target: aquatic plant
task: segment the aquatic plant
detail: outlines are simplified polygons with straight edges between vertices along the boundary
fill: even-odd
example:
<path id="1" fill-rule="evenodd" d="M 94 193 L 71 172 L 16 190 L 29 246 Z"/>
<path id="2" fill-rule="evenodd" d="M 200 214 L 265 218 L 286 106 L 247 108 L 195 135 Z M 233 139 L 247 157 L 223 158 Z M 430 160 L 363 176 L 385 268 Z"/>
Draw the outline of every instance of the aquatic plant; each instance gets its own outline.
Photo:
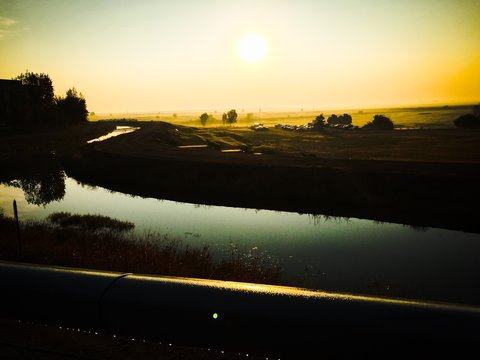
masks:
<path id="1" fill-rule="evenodd" d="M 44 221 L 29 221 L 21 223 L 21 238 L 22 246 L 20 251 L 17 242 L 17 234 L 14 219 L 6 216 L 0 219 L 0 260 L 14 261 L 48 265 L 84 268 L 121 272 L 127 272 L 154 275 L 178 276 L 279 284 L 281 271 L 260 254 L 239 253 L 239 258 L 221 261 L 214 261 L 208 246 L 192 247 L 177 239 L 172 239 L 163 234 L 148 231 L 138 235 L 131 231 L 133 224 L 98 215 L 78 215 L 67 213 L 56 213 L 51 215 Z"/>
<path id="2" fill-rule="evenodd" d="M 60 226 L 65 227 L 78 227 L 87 230 L 95 231 L 102 229 L 107 229 L 119 231 L 123 231 L 132 230 L 135 226 L 132 222 L 113 219 L 109 217 L 100 215 L 89 215 L 91 214 L 84 215 L 72 214 L 68 212 L 58 212 L 50 214 L 47 218 L 47 220 Z"/>

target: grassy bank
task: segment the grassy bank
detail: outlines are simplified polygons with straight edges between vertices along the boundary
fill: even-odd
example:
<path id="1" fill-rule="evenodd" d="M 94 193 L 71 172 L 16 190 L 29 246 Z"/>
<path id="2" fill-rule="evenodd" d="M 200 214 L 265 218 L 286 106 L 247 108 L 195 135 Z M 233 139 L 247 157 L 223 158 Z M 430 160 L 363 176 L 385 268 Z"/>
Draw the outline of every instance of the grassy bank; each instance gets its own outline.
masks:
<path id="1" fill-rule="evenodd" d="M 421 226 L 480 232 L 480 226 L 473 210 L 480 199 L 480 190 L 477 185 L 480 178 L 479 164 L 449 162 L 445 163 L 438 162 L 341 159 L 279 155 L 225 154 L 210 149 L 185 152 L 172 146 L 159 147 L 157 152 L 145 151 L 142 157 L 140 145 L 130 152 L 129 146 L 123 146 L 128 139 L 126 134 L 124 139 L 86 148 L 64 163 L 68 174 L 83 182 L 102 186 L 114 190 L 142 196 L 204 204 L 266 209 L 359 218 Z M 148 137 L 143 137 L 144 142 L 148 142 Z M 143 136 L 137 134 L 139 141 Z"/>
<path id="2" fill-rule="evenodd" d="M 146 233 L 142 235 L 135 235 L 132 231 L 134 224 L 96 215 L 74 215 L 67 213 L 54 213 L 44 221 L 35 221 L 21 222 L 19 232 L 14 219 L 0 215 L 0 259 L 5 260 L 39 264 L 93 269 L 144 274 L 191 277 L 273 284 L 281 284 L 281 271 L 266 259 L 245 253 L 235 252 L 227 260 L 215 261 L 207 247 L 193 248 L 179 241 L 157 233 Z"/>
<path id="3" fill-rule="evenodd" d="M 247 127 L 218 127 L 196 128 L 166 123 L 119 120 L 82 124 L 71 128 L 49 132 L 14 135 L 2 134 L 0 145 L 0 181 L 28 178 L 32 173 L 41 174 L 44 168 L 55 167 L 80 181 L 135 195 L 210 205 L 219 205 L 292 211 L 296 212 L 353 217 L 421 226 L 480 232 L 480 226 L 472 209 L 480 202 L 480 190 L 477 185 L 480 180 L 480 131 L 457 129 L 386 131 L 348 131 L 333 129 L 318 131 L 288 131 L 272 128 L 267 131 L 253 131 Z M 138 131 L 97 143 L 86 145 L 86 141 L 105 134 L 117 125 L 133 125 L 141 127 Z M 182 148 L 190 145 L 204 145 L 204 148 Z M 244 150 L 238 153 L 225 153 L 221 150 Z"/>

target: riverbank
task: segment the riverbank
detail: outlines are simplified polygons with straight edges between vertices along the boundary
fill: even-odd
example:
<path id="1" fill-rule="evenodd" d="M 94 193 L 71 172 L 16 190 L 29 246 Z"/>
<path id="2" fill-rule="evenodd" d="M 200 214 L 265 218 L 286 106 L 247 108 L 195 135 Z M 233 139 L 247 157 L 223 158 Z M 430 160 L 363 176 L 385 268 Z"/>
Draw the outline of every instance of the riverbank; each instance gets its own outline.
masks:
<path id="1" fill-rule="evenodd" d="M 260 256 L 250 256 L 246 253 L 236 253 L 223 260 L 214 259 L 208 246 L 190 246 L 178 239 L 170 238 L 166 235 L 154 232 L 150 232 L 140 235 L 131 232 L 135 224 L 98 215 L 81 215 L 66 213 L 53 213 L 45 221 L 20 221 L 18 228 L 14 219 L 0 214 L 0 260 L 14 261 L 23 263 L 114 271 L 126 273 L 188 277 L 235 281 L 242 281 L 276 285 L 280 284 L 293 285 L 281 279 L 281 270 L 267 259 Z"/>
<path id="2" fill-rule="evenodd" d="M 421 226 L 476 232 L 480 232 L 480 228 L 474 210 L 480 199 L 478 183 L 480 179 L 480 132 L 450 130 L 382 131 L 351 132 L 336 130 L 295 134 L 281 130 L 258 132 L 245 128 L 194 128 L 157 122 L 153 123 L 140 123 L 141 130 L 84 147 L 72 156 L 61 160 L 68 174 L 81 181 L 132 194 L 193 203 L 276 210 L 359 218 Z"/>
<path id="3" fill-rule="evenodd" d="M 83 182 L 130 194 L 201 204 L 265 209 L 359 218 L 425 227 L 435 227 L 480 233 L 480 228 L 474 211 L 480 199 L 479 183 L 480 177 L 480 130 L 446 129 L 379 131 L 350 131 L 331 129 L 320 131 L 287 131 L 270 127 L 265 131 L 254 131 L 247 127 L 189 127 L 155 121 L 144 122 L 123 120 L 88 123 L 61 130 L 18 134 L 2 133 L 0 146 L 1 182 L 30 177 L 32 173 L 40 174 L 54 163 L 58 171 L 65 169 L 69 176 Z M 88 141 L 112 131 L 118 125 L 130 125 L 141 128 L 133 133 L 86 145 Z"/>

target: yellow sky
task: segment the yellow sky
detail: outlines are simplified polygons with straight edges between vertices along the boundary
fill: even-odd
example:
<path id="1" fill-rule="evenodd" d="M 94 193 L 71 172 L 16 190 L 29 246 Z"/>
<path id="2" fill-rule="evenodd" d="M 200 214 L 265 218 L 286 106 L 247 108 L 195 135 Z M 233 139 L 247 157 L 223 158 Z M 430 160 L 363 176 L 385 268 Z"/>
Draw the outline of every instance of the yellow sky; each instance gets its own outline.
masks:
<path id="1" fill-rule="evenodd" d="M 240 0 L 112 1 L 0 0 L 0 78 L 11 78 L 27 70 L 50 74 L 58 95 L 74 85 L 86 97 L 89 110 L 97 112 L 177 111 L 186 110 L 222 111 L 231 108 L 255 109 L 342 108 L 387 106 L 395 105 L 472 103 L 480 101 L 480 0 L 340 0 L 332 1 L 310 0 Z M 265 56 L 259 61 L 247 61 L 238 53 L 242 38 L 248 33 L 255 33 L 265 41 Z"/>

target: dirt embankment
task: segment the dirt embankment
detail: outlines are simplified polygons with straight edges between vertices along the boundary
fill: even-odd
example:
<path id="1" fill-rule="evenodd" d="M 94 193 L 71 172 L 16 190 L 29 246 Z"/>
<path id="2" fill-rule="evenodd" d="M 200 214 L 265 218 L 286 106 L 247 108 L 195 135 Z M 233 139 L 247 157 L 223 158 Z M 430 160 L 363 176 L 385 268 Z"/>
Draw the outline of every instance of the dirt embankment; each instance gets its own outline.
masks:
<path id="1" fill-rule="evenodd" d="M 470 161 L 454 162 L 401 160 L 356 158 L 354 150 L 349 160 L 332 157 L 323 157 L 303 149 L 300 139 L 295 143 L 290 134 L 285 135 L 284 141 L 275 134 L 261 134 L 265 141 L 252 131 L 249 136 L 245 130 L 217 132 L 178 127 L 168 124 L 159 123 L 146 126 L 137 132 L 86 146 L 74 156 L 63 160 L 68 174 L 80 180 L 119 191 L 145 196 L 204 204 L 256 208 L 371 219 L 420 226 L 427 226 L 480 232 L 476 211 L 480 198 L 480 164 Z M 276 137 L 277 147 L 265 146 L 269 136 Z M 206 148 L 178 148 L 182 146 L 207 144 Z M 319 147 L 323 151 L 321 139 L 326 134 L 318 134 Z M 239 149 L 243 152 L 220 152 L 224 149 L 232 150 Z M 259 155 L 255 155 L 261 148 L 269 150 Z"/>

